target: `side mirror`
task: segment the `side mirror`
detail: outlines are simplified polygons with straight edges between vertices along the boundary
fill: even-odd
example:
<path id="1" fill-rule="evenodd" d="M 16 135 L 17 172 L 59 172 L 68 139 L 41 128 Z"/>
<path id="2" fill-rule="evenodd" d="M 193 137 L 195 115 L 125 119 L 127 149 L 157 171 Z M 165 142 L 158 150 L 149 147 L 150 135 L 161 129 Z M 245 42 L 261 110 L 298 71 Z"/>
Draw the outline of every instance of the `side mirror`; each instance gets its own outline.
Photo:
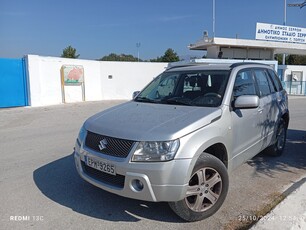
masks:
<path id="1" fill-rule="evenodd" d="M 137 97 L 140 92 L 141 91 L 137 91 L 133 92 L 133 93 L 132 97 L 133 99 Z"/>
<path id="2" fill-rule="evenodd" d="M 236 109 L 246 109 L 257 108 L 259 105 L 259 97 L 256 95 L 244 95 L 237 97 L 234 103 L 235 110 Z"/>

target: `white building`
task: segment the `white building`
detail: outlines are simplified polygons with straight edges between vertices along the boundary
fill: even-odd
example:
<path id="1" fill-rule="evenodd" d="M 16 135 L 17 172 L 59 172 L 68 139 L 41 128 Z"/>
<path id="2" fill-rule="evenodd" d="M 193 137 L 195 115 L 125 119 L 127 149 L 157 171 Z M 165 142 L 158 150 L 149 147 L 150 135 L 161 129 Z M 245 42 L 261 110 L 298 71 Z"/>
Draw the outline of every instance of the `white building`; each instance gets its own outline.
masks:
<path id="1" fill-rule="evenodd" d="M 205 34 L 203 38 L 195 43 L 189 45 L 189 49 L 194 50 L 201 50 L 207 52 L 206 57 L 214 59 L 224 59 L 257 60 L 274 60 L 274 55 L 279 54 L 306 55 L 306 43 L 298 43 L 282 42 L 270 41 L 226 38 L 220 38 L 218 37 L 210 38 Z M 301 66 L 279 65 L 277 71 L 280 78 L 283 81 L 288 93 L 291 94 L 306 95 L 306 66 Z M 301 34 L 304 35 L 306 41 L 306 34 Z"/>
<path id="2" fill-rule="evenodd" d="M 265 60 L 273 60 L 275 54 L 287 54 L 306 55 L 306 44 L 277 42 L 257 40 L 238 39 L 224 38 L 214 37 L 216 38 L 209 38 L 205 36 L 199 41 L 194 44 L 190 44 L 188 49 L 195 50 L 200 50 L 207 51 L 207 58 L 237 59 Z"/>

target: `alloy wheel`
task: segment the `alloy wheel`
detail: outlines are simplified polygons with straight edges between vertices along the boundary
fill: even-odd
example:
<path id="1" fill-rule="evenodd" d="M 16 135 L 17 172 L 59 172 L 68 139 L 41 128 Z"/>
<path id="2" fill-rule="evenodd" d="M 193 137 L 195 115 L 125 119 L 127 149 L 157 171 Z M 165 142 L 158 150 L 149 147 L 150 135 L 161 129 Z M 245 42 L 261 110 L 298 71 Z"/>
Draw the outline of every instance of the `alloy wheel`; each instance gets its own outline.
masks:
<path id="1" fill-rule="evenodd" d="M 220 174 L 216 170 L 212 168 L 206 167 L 207 168 L 202 168 L 195 172 L 192 176 L 190 180 L 186 195 L 185 201 L 188 207 L 192 210 L 196 212 L 201 212 L 205 211 L 209 209 L 217 202 L 222 191 L 222 180 Z"/>

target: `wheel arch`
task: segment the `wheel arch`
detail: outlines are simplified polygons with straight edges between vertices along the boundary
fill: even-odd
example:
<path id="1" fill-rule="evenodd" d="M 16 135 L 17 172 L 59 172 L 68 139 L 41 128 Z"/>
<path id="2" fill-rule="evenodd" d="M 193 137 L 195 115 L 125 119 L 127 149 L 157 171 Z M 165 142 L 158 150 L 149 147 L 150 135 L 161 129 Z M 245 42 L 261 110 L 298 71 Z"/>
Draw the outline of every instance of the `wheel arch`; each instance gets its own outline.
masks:
<path id="1" fill-rule="evenodd" d="M 289 125 L 289 112 L 285 112 L 287 113 L 283 114 L 281 118 L 285 121 L 286 127 L 287 129 Z"/>
<path id="2" fill-rule="evenodd" d="M 216 143 L 206 148 L 203 152 L 210 154 L 216 157 L 223 162 L 223 163 L 228 170 L 228 157 L 227 150 L 224 144 L 220 143 Z"/>

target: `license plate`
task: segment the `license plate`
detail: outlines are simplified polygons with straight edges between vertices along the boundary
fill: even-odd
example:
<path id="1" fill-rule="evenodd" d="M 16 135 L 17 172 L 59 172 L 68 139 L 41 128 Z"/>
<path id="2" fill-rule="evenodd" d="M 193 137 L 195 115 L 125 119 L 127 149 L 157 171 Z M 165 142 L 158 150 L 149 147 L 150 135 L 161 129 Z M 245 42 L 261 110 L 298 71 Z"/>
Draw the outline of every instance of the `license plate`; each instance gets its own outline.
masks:
<path id="1" fill-rule="evenodd" d="M 99 159 L 94 158 L 87 156 L 85 156 L 85 163 L 86 165 L 102 172 L 104 172 L 112 175 L 116 175 L 115 166 Z"/>

